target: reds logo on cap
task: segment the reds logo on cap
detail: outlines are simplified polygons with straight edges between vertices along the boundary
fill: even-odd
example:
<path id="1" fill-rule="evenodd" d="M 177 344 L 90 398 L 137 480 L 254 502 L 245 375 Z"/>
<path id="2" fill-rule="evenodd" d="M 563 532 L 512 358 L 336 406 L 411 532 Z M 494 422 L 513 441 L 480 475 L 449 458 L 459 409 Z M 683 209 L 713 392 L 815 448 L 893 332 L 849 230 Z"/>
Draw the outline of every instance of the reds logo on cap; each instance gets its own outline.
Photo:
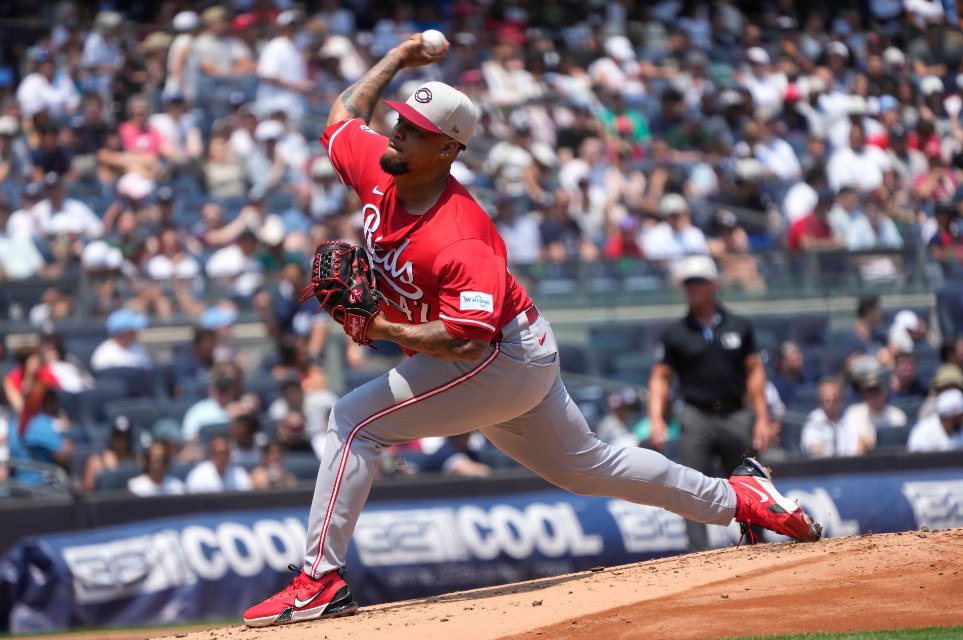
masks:
<path id="1" fill-rule="evenodd" d="M 463 93 L 456 88 L 440 82 L 432 81 L 424 84 L 415 90 L 405 102 L 384 101 L 388 106 L 394 109 L 410 123 L 425 130 L 444 134 L 466 146 L 471 139 L 476 125 L 476 110 L 471 100 Z"/>

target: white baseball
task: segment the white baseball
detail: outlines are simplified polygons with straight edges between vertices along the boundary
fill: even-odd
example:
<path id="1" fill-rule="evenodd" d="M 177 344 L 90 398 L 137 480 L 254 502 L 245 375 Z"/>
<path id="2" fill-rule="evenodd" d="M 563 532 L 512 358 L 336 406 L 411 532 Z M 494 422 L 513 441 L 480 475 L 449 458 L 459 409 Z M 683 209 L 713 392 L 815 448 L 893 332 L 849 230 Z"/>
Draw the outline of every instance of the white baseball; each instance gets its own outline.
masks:
<path id="1" fill-rule="evenodd" d="M 438 54 L 442 52 L 447 41 L 444 35 L 440 31 L 432 29 L 422 33 L 422 39 L 423 41 L 422 48 L 424 52 L 430 55 Z"/>

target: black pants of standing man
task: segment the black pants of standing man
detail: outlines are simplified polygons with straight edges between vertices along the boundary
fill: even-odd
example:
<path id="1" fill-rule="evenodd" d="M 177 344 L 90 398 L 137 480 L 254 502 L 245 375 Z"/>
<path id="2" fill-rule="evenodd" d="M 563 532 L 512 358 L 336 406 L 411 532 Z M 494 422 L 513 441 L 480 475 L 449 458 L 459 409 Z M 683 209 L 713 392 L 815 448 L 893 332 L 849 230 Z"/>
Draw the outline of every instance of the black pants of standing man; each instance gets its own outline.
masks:
<path id="1" fill-rule="evenodd" d="M 753 430 L 755 415 L 752 409 L 747 407 L 719 410 L 709 407 L 697 407 L 687 402 L 679 415 L 680 427 L 680 463 L 711 477 L 716 474 L 715 459 L 720 460 L 726 478 L 742 463 L 744 453 L 753 450 Z M 686 520 L 686 524 L 690 553 L 709 549 L 708 533 L 705 524 Z"/>

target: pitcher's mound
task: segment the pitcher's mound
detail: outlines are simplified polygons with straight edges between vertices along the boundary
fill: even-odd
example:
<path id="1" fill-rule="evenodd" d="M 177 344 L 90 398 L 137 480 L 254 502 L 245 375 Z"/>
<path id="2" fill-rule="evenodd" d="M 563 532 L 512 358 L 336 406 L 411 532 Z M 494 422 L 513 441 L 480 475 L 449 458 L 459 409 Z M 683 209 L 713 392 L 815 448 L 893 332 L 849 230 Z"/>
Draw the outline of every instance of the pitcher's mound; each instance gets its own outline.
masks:
<path id="1" fill-rule="evenodd" d="M 342 640 L 346 638 L 398 640 L 472 640 L 520 638 L 650 639 L 687 640 L 756 634 L 779 634 L 806 631 L 850 631 L 963 624 L 963 608 L 958 604 L 963 588 L 963 528 L 936 532 L 914 532 L 833 539 L 811 544 L 782 543 L 720 550 L 426 599 L 365 608 L 352 617 L 262 629 L 246 629 L 242 625 L 187 635 L 190 640 L 231 640 L 261 638 L 273 640 Z"/>

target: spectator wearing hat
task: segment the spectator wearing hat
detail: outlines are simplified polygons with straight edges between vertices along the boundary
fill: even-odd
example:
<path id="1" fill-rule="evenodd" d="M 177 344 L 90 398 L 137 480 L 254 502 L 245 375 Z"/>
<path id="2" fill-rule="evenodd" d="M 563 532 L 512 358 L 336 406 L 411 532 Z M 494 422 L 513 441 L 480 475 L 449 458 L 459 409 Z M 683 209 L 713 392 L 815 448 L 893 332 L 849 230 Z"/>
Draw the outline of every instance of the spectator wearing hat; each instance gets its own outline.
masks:
<path id="1" fill-rule="evenodd" d="M 834 204 L 834 195 L 830 189 L 824 187 L 817 196 L 817 201 L 812 213 L 796 220 L 791 226 L 787 238 L 787 250 L 792 251 L 807 251 L 836 250 L 844 248 L 845 240 L 835 234 L 833 227 L 829 223 L 828 216 Z"/>
<path id="2" fill-rule="evenodd" d="M 651 424 L 651 442 L 658 450 L 664 450 L 667 438 L 666 408 L 673 375 L 678 373 L 681 393 L 686 404 L 678 416 L 681 426 L 680 449 L 682 464 L 711 475 L 717 458 L 728 475 L 740 464 L 745 451 L 755 449 L 765 453 L 772 436 L 765 390 L 766 374 L 757 351 L 753 329 L 749 322 L 727 311 L 716 299 L 719 276 L 715 262 L 707 256 L 691 256 L 683 262 L 680 274 L 689 303 L 689 314 L 665 330 L 656 353 L 657 361 L 650 376 L 648 411 Z M 690 551 L 708 548 L 708 535 L 703 524 L 686 521 Z M 746 406 L 744 398 L 749 398 L 750 406 Z"/>
<path id="3" fill-rule="evenodd" d="M 930 166 L 926 155 L 918 149 L 909 147 L 907 143 L 908 132 L 903 124 L 898 122 L 889 128 L 887 153 L 893 169 L 899 178 L 902 184 L 913 185 L 918 177 L 926 175 Z"/>
<path id="4" fill-rule="evenodd" d="M 184 92 L 184 77 L 187 61 L 194 39 L 200 32 L 201 25 L 199 16 L 193 11 L 181 11 L 175 15 L 172 21 L 172 26 L 178 34 L 172 42 L 168 50 L 166 82 L 164 88 L 164 93 L 169 94 L 176 91 Z"/>
<path id="5" fill-rule="evenodd" d="M 515 198 L 521 198 L 527 194 L 532 201 L 540 201 L 543 193 L 539 184 L 540 173 L 530 149 L 532 144 L 531 133 L 527 122 L 516 120 L 511 126 L 508 137 L 493 146 L 481 170 L 490 175 L 495 183 L 497 192 Z"/>
<path id="6" fill-rule="evenodd" d="M 293 41 L 301 19 L 300 11 L 289 9 L 278 14 L 275 23 L 277 27 L 276 36 L 268 42 L 260 52 L 257 68 L 258 84 L 256 103 L 257 110 L 264 116 L 280 111 L 285 112 L 289 120 L 296 125 L 300 122 L 304 112 L 304 95 L 312 92 L 314 86 L 307 76 L 307 67 L 303 56 Z"/>
<path id="7" fill-rule="evenodd" d="M 163 441 L 156 439 L 148 448 L 144 455 L 143 467 L 143 473 L 129 480 L 127 486 L 128 492 L 139 497 L 149 497 L 167 495 L 182 495 L 187 492 L 184 482 L 169 473 L 172 455 L 169 449 Z"/>
<path id="8" fill-rule="evenodd" d="M 850 129 L 849 146 L 838 148 L 832 155 L 827 166 L 827 174 L 831 187 L 837 191 L 846 186 L 851 186 L 862 192 L 873 191 L 883 184 L 884 174 L 892 170 L 890 159 L 882 149 L 865 144 L 865 134 L 862 124 L 853 124 Z"/>
<path id="9" fill-rule="evenodd" d="M 714 219 L 717 236 L 707 240 L 709 255 L 716 259 L 721 271 L 721 281 L 728 285 L 737 284 L 745 290 L 760 293 L 765 291 L 766 285 L 758 270 L 755 258 L 751 255 L 748 235 L 740 224 L 738 218 L 730 211 L 724 209 L 718 211 Z"/>
<path id="10" fill-rule="evenodd" d="M 644 255 L 638 241 L 639 232 L 641 225 L 638 219 L 627 212 L 618 224 L 618 231 L 610 236 L 603 248 L 603 255 L 606 259 L 613 260 L 625 258 L 640 258 Z"/>
<path id="11" fill-rule="evenodd" d="M 604 45 L 604 56 L 599 58 L 587 67 L 587 72 L 592 81 L 608 91 L 622 94 L 625 97 L 632 99 L 646 95 L 645 89 L 642 81 L 642 70 L 636 58 L 636 52 L 631 42 L 626 36 L 614 35 L 606 38 Z"/>
<path id="12" fill-rule="evenodd" d="M 63 235 L 91 239 L 100 237 L 103 232 L 103 223 L 86 204 L 77 199 L 66 197 L 66 191 L 60 176 L 55 173 L 48 173 L 44 178 L 44 198 L 33 207 L 31 214 L 43 235 L 49 238 Z"/>
<path id="13" fill-rule="evenodd" d="M 825 378 L 819 383 L 818 392 L 818 407 L 809 413 L 802 428 L 800 442 L 800 447 L 804 455 L 809 458 L 826 458 L 836 456 L 840 446 L 840 437 L 843 432 L 841 426 L 841 421 L 844 405 L 844 397 L 841 382 L 835 378 Z"/>
<path id="14" fill-rule="evenodd" d="M 47 50 L 40 50 L 33 57 L 34 71 L 23 78 L 15 94 L 20 107 L 21 114 L 24 119 L 30 119 L 43 111 L 55 119 L 73 113 L 80 104 L 80 98 L 73 80 L 66 72 L 59 71 L 53 54 Z"/>
<path id="15" fill-rule="evenodd" d="M 0 116 L 0 183 L 9 182 L 22 182 L 28 180 L 32 174 L 32 161 L 30 152 L 24 140 L 18 135 L 20 128 L 19 122 L 14 116 Z"/>
<path id="16" fill-rule="evenodd" d="M 854 382 L 862 401 L 849 407 L 843 414 L 840 431 L 837 441 L 836 456 L 862 456 L 876 447 L 876 435 L 879 430 L 889 428 L 906 426 L 907 416 L 903 411 L 889 403 L 889 393 L 881 368 L 877 365 L 870 371 L 857 375 Z"/>
<path id="17" fill-rule="evenodd" d="M 221 6 L 214 6 L 205 10 L 200 16 L 205 28 L 192 42 L 185 69 L 182 89 L 189 102 L 196 101 L 205 78 L 233 78 L 251 75 L 256 71 L 256 63 L 249 48 L 239 39 L 230 34 L 231 24 L 228 10 Z"/>
<path id="18" fill-rule="evenodd" d="M 238 351 L 233 342 L 233 329 L 238 317 L 237 307 L 229 301 L 223 300 L 218 304 L 208 308 L 200 318 L 201 328 L 215 331 L 216 344 L 213 351 L 213 358 L 215 362 L 236 362 L 238 358 Z"/>
<path id="19" fill-rule="evenodd" d="M 907 444 L 907 451 L 915 453 L 922 452 L 945 451 L 963 449 L 963 435 L 961 431 L 963 427 L 963 391 L 953 388 L 941 392 L 937 395 L 935 405 L 936 411 L 935 415 L 930 415 L 920 420 L 911 430 Z"/>
<path id="20" fill-rule="evenodd" d="M 121 15 L 114 11 L 99 11 L 95 18 L 93 28 L 84 42 L 81 66 L 88 73 L 83 84 L 85 91 L 92 91 L 100 94 L 106 98 L 110 95 L 111 85 L 115 74 L 124 66 L 125 58 L 121 48 L 119 33 L 122 20 Z"/>
<path id="21" fill-rule="evenodd" d="M 40 200 L 44 190 L 40 184 L 32 182 L 24 186 L 20 200 L 20 208 L 10 214 L 7 220 L 5 233 L 9 238 L 17 240 L 36 240 L 42 238 L 44 234 L 43 225 L 46 221 L 37 219 L 34 207 Z"/>
<path id="22" fill-rule="evenodd" d="M 921 420 L 929 416 L 936 415 L 935 398 L 943 391 L 950 389 L 956 389 L 963 390 L 963 371 L 958 364 L 945 361 L 937 370 L 930 384 L 929 393 L 919 408 L 917 419 Z M 956 338 L 951 351 L 956 352 Z"/>
<path id="23" fill-rule="evenodd" d="M 959 262 L 963 259 L 963 237 L 958 222 L 958 205 L 951 202 L 937 202 L 934 208 L 935 229 L 927 242 L 929 253 L 941 266 L 946 275 L 951 275 Z"/>
<path id="24" fill-rule="evenodd" d="M 141 314 L 125 309 L 119 309 L 109 315 L 106 322 L 106 328 L 109 337 L 95 349 L 91 357 L 91 370 L 96 371 L 113 368 L 133 368 L 150 369 L 154 366 L 146 349 L 138 341 L 137 332 L 147 327 L 147 318 Z"/>
<path id="25" fill-rule="evenodd" d="M 130 421 L 125 415 L 117 415 L 113 421 L 105 449 L 88 457 L 83 471 L 83 489 L 87 492 L 93 492 L 96 488 L 97 478 L 103 473 L 115 470 L 121 466 L 133 464 L 137 461 L 134 454 L 132 426 Z"/>
<path id="26" fill-rule="evenodd" d="M 659 201 L 657 211 L 660 222 L 642 233 L 641 243 L 644 255 L 650 260 L 677 260 L 689 255 L 704 254 L 708 253 L 708 246 L 703 232 L 689 221 L 689 205 L 681 195 L 671 193 L 663 196 Z"/>
<path id="27" fill-rule="evenodd" d="M 745 157 L 735 161 L 735 171 L 734 182 L 712 200 L 730 209 L 744 209 L 754 211 L 763 212 L 767 210 L 766 202 L 763 197 L 762 184 L 764 176 L 764 168 L 757 158 Z"/>
<path id="28" fill-rule="evenodd" d="M 788 79 L 782 71 L 775 71 L 772 67 L 770 54 L 760 46 L 748 48 L 745 54 L 748 65 L 747 71 L 739 74 L 737 77 L 741 85 L 749 91 L 756 109 L 766 117 L 771 117 L 776 115 L 782 107 L 782 101 L 788 85 Z"/>

